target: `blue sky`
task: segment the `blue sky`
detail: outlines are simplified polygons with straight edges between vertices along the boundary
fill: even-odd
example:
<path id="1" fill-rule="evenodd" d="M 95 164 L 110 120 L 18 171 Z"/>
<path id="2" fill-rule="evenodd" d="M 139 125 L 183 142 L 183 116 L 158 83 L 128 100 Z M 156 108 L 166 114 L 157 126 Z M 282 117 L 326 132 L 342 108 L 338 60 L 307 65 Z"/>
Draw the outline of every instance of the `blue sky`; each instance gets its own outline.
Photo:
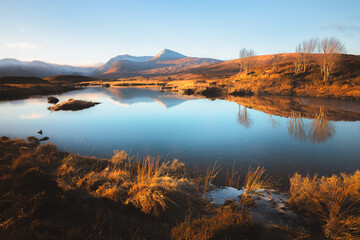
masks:
<path id="1" fill-rule="evenodd" d="M 87 65 L 106 61 L 115 55 L 127 53 L 134 55 L 153 55 L 166 48 L 191 56 L 216 58 L 225 60 L 237 58 L 241 47 L 253 48 L 259 55 L 294 51 L 296 45 L 303 40 L 315 37 L 336 37 L 343 41 L 351 54 L 360 54 L 360 0 L 288 0 L 238 1 L 223 0 L 219 1 L 175 0 L 170 1 L 150 0 L 139 1 L 81 0 L 0 0 L 0 58 L 16 58 L 22 60 L 42 60 L 56 63 L 82 65 Z"/>

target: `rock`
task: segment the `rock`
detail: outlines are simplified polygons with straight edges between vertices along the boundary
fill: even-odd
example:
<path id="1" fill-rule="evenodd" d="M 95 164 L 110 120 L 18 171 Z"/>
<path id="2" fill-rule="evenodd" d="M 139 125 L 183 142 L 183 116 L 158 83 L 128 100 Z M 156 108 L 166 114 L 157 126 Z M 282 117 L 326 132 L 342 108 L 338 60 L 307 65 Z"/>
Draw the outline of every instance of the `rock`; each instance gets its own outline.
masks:
<path id="1" fill-rule="evenodd" d="M 25 139 L 30 143 L 34 144 L 38 144 L 39 143 L 39 139 L 33 136 L 29 136 Z"/>
<path id="2" fill-rule="evenodd" d="M 43 134 L 43 131 L 41 130 L 40 129 L 37 133 L 41 135 Z"/>
<path id="3" fill-rule="evenodd" d="M 6 141 L 9 140 L 9 137 L 5 136 L 2 136 L 1 139 L 2 141 Z"/>
<path id="4" fill-rule="evenodd" d="M 49 137 L 44 137 L 39 140 L 40 141 L 45 141 L 49 140 Z"/>
<path id="5" fill-rule="evenodd" d="M 59 104 L 57 104 L 53 106 L 48 108 L 48 109 L 53 111 L 57 111 L 61 110 L 66 111 L 70 110 L 71 111 L 76 111 L 81 110 L 92 107 L 100 103 L 88 101 L 78 100 L 70 99 L 66 102 L 63 102 Z"/>
<path id="6" fill-rule="evenodd" d="M 59 102 L 59 99 L 55 97 L 48 97 L 47 99 L 47 103 L 50 103 L 55 104 Z"/>

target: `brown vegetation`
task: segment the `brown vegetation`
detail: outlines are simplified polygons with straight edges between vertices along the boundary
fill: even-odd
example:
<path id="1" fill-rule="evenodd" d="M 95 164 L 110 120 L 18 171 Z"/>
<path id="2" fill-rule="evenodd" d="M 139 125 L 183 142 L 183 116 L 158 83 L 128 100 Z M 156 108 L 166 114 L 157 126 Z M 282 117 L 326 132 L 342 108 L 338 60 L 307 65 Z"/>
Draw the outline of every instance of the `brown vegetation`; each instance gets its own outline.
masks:
<path id="1" fill-rule="evenodd" d="M 345 99 L 360 99 L 360 56 L 354 55 L 338 55 L 342 60 L 332 71 L 331 77 L 328 81 L 324 82 L 319 63 L 324 54 L 312 54 L 312 48 L 308 50 L 309 41 L 305 41 L 305 53 L 274 54 L 276 55 L 254 56 L 246 59 L 251 59 L 251 70 L 248 74 L 238 71 L 243 59 L 232 60 L 189 70 L 185 72 L 172 75 L 161 76 L 143 77 L 124 78 L 105 82 L 111 85 L 136 86 L 142 86 L 163 84 L 168 91 L 207 96 L 205 94 L 210 87 L 213 93 L 207 97 L 227 97 L 229 94 L 242 96 L 247 95 L 274 95 L 328 98 Z M 299 74 L 294 73 L 294 62 L 299 54 Z M 96 81 L 92 84 L 98 84 L 103 82 Z"/>
<path id="2" fill-rule="evenodd" d="M 215 166 L 199 179 L 192 179 L 185 176 L 185 166 L 176 159 L 170 162 L 161 161 L 157 158 L 132 158 L 122 151 L 116 151 L 112 159 L 101 159 L 76 155 L 60 151 L 52 144 L 39 145 L 38 141 L 26 142 L 20 139 L 11 140 L 3 136 L 0 140 L 0 239 L 7 239 L 170 239 L 240 239 L 262 239 L 270 234 L 273 239 L 288 239 L 298 235 L 298 231 L 281 227 L 264 226 L 254 223 L 246 205 L 231 204 L 226 206 L 216 206 L 205 201 L 201 193 L 207 189 L 216 175 L 219 168 Z M 259 168 L 251 170 L 248 182 L 251 189 L 262 187 L 263 169 Z"/>
<path id="3" fill-rule="evenodd" d="M 303 177 L 297 173 L 290 178 L 289 204 L 299 212 L 319 223 L 322 227 L 323 233 L 327 239 L 360 239 L 360 171 L 357 171 L 353 174 L 342 174 L 339 176 L 334 175 L 330 177 L 307 176 Z"/>
<path id="4" fill-rule="evenodd" d="M 0 234 L 0 239 L 24 239 L 28 238 L 45 239 L 72 239 L 76 238 L 95 239 L 167 239 L 170 224 L 175 224 L 176 219 L 182 219 L 190 207 L 200 213 L 205 205 L 205 201 L 195 195 L 195 185 L 183 177 L 183 165 L 177 161 L 162 164 L 150 157 L 143 160 L 130 158 L 125 152 L 117 152 L 112 159 L 99 159 L 92 157 L 84 157 L 59 151 L 54 145 L 50 144 L 39 145 L 18 139 L 14 141 L 4 137 L 0 141 L 0 193 L 1 197 L 0 206 L 1 215 L 0 222 L 1 227 Z"/>

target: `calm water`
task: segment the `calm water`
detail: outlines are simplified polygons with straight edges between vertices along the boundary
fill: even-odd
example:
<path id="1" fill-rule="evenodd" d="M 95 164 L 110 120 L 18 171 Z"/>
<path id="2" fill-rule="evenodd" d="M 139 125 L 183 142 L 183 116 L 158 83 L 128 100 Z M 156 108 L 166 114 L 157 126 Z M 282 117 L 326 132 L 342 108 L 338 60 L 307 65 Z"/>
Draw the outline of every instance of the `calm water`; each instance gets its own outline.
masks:
<path id="1" fill-rule="evenodd" d="M 65 93 L 57 96 L 61 102 L 70 98 L 97 101 L 102 103 L 92 108 L 74 112 L 50 112 L 47 108 L 46 97 L 4 102 L 0 102 L 0 135 L 15 137 L 39 136 L 36 132 L 41 129 L 60 149 L 76 153 L 110 158 L 114 149 L 124 150 L 134 154 L 158 154 L 169 160 L 175 158 L 188 164 L 206 167 L 216 162 L 224 169 L 229 168 L 235 163 L 236 167 L 244 170 L 250 165 L 263 165 L 276 177 L 286 179 L 289 174 L 295 171 L 303 173 L 312 172 L 327 174 L 352 171 L 360 168 L 360 106 L 358 102 L 347 102 L 304 99 L 286 99 L 273 97 L 261 98 L 234 98 L 230 101 L 201 99 L 153 90 L 130 88 L 88 88 L 83 90 Z"/>

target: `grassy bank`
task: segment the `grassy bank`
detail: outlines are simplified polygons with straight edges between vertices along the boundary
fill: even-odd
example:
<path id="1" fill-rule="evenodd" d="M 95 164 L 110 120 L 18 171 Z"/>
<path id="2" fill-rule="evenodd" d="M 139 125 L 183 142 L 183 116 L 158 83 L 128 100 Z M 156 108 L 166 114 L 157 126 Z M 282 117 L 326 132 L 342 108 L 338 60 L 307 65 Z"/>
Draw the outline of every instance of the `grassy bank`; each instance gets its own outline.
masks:
<path id="1" fill-rule="evenodd" d="M 194 177 L 184 165 L 176 159 L 169 162 L 164 162 L 150 156 L 143 158 L 131 157 L 122 151 L 116 151 L 112 159 L 101 159 L 93 157 L 82 156 L 60 151 L 52 144 L 40 144 L 19 139 L 12 140 L 2 136 L 0 143 L 0 239 L 182 239 L 314 239 L 323 236 L 341 236 L 328 234 L 332 228 L 324 227 L 324 233 L 321 233 L 321 226 L 327 226 L 328 220 L 315 220 L 315 231 L 310 229 L 296 230 L 283 225 L 272 226 L 256 223 L 249 212 L 253 205 L 251 194 L 257 189 L 270 186 L 271 178 L 264 175 L 264 168 L 250 169 L 244 183 L 245 193 L 240 199 L 228 202 L 224 205 L 214 205 L 205 199 L 204 193 L 212 188 L 211 182 L 217 175 L 216 167 Z M 292 179 L 292 187 L 289 194 L 291 206 L 308 217 L 310 215 L 302 207 L 303 201 L 297 201 L 301 198 L 297 194 L 302 180 L 296 174 Z M 343 190 L 351 187 L 346 203 L 351 205 L 345 216 L 358 217 L 354 200 L 359 200 L 359 184 L 341 185 Z M 353 176 L 343 175 L 339 181 L 358 183 L 358 173 Z M 350 236 L 358 236 L 356 231 L 344 230 Z M 233 184 L 234 177 L 229 177 L 229 185 Z M 316 203 L 306 202 L 306 204 L 316 207 Z M 308 193 L 312 196 L 316 191 Z M 335 220 L 331 224 L 338 224 Z"/>
<path id="2" fill-rule="evenodd" d="M 85 81 L 88 82 L 94 80 L 87 77 L 67 75 L 57 75 L 52 77 L 41 79 L 43 78 L 29 77 L 0 77 L 0 101 L 3 100 L 24 99 L 34 96 L 40 96 L 54 94 L 58 94 L 77 89 L 79 89 L 79 84 L 81 87 L 81 82 Z"/>
<path id="3" fill-rule="evenodd" d="M 252 62 L 249 73 L 239 72 L 239 68 L 240 60 L 232 60 L 204 67 L 192 69 L 185 72 L 172 75 L 139 77 L 108 80 L 104 81 L 111 85 L 128 86 L 141 86 L 164 85 L 164 90 L 175 92 L 205 96 L 210 98 L 219 97 L 224 97 L 228 95 L 242 96 L 245 95 L 268 95 L 291 96 L 341 99 L 356 100 L 360 100 L 360 57 L 356 55 L 342 55 L 341 60 L 336 67 L 334 71 L 326 83 L 323 79 L 318 62 L 320 55 L 316 54 L 312 54 L 308 66 L 307 71 L 296 74 L 294 68 L 295 54 L 275 54 L 273 55 L 268 55 L 252 57 Z M 101 81 L 96 84 L 103 83 Z"/>

